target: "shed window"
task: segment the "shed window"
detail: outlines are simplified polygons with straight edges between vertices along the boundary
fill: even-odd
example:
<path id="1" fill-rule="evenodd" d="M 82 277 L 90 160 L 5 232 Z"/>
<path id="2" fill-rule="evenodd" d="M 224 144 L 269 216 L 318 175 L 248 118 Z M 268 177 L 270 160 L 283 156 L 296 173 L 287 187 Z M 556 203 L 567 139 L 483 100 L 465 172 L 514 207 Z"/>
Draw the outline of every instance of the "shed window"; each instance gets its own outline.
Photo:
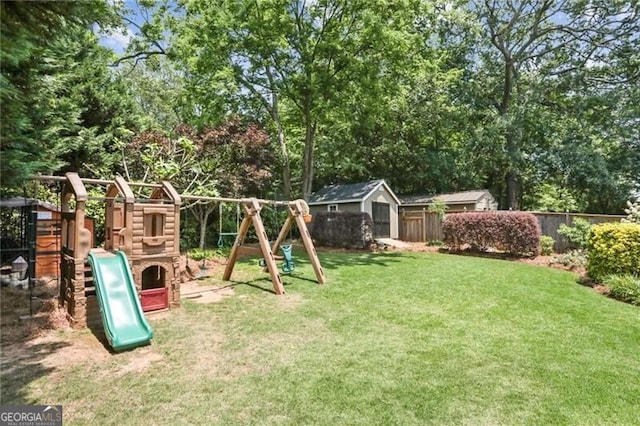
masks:
<path id="1" fill-rule="evenodd" d="M 328 207 L 328 211 L 331 212 L 337 212 L 338 210 L 338 205 L 336 204 L 329 204 Z"/>

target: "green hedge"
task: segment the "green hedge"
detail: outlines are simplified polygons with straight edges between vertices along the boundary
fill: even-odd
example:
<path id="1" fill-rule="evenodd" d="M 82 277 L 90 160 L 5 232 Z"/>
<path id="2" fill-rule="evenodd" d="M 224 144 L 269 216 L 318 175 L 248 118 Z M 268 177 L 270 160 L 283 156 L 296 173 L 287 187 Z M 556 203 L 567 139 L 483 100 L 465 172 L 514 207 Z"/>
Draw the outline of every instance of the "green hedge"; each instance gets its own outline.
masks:
<path id="1" fill-rule="evenodd" d="M 587 271 L 589 276 L 596 281 L 602 280 L 605 276 L 613 274 L 629 274 L 640 277 L 640 224 L 628 223 L 605 223 L 593 227 L 587 245 L 588 256 Z"/>
<path id="2" fill-rule="evenodd" d="M 366 249 L 370 247 L 374 240 L 373 235 L 374 224 L 369 214 L 364 212 L 321 212 L 314 215 L 310 233 L 318 246 Z"/>

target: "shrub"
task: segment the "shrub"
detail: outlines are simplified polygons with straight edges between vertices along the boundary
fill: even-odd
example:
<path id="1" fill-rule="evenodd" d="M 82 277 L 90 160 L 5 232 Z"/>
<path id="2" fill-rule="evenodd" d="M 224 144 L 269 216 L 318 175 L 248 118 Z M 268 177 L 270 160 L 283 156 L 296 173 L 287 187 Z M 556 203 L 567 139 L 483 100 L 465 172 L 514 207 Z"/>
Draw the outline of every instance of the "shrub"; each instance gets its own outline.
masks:
<path id="1" fill-rule="evenodd" d="M 572 250 L 554 257 L 550 262 L 550 264 L 559 264 L 568 267 L 573 270 L 574 269 L 584 267 L 587 263 L 586 254 L 585 250 L 576 249 L 578 250 Z"/>
<path id="2" fill-rule="evenodd" d="M 212 259 L 216 257 L 224 257 L 225 255 L 221 249 L 201 249 L 197 248 L 190 251 L 188 256 L 195 261 L 208 260 Z"/>
<path id="3" fill-rule="evenodd" d="M 627 223 L 640 223 L 640 202 L 636 201 L 635 203 L 631 203 L 631 201 L 627 201 L 627 207 L 629 208 L 624 209 L 625 213 L 628 215 L 627 218 L 622 219 L 621 221 Z"/>
<path id="4" fill-rule="evenodd" d="M 515 255 L 538 255 L 540 247 L 540 228 L 536 217 L 530 213 L 503 211 L 492 211 L 490 212 L 476 212 L 452 214 L 446 217 L 443 224 L 444 241 L 452 250 L 461 250 L 466 244 L 473 250 L 485 251 L 491 247 Z"/>
<path id="5" fill-rule="evenodd" d="M 640 224 L 628 223 L 604 223 L 593 227 L 587 246 L 588 256 L 587 272 L 591 278 L 597 281 L 611 274 L 629 274 L 640 277 Z"/>
<path id="6" fill-rule="evenodd" d="M 374 224 L 369 214 L 364 212 L 321 212 L 314 215 L 311 235 L 318 245 L 322 246 L 352 248 L 369 248 L 371 244 L 374 240 L 373 235 Z"/>
<path id="7" fill-rule="evenodd" d="M 428 209 L 429 212 L 437 214 L 438 218 L 442 221 L 444 219 L 446 210 L 447 210 L 447 206 L 445 202 L 442 198 L 436 198 L 429 204 Z"/>
<path id="8" fill-rule="evenodd" d="M 566 238 L 569 242 L 573 244 L 574 248 L 582 249 L 586 248 L 592 225 L 587 220 L 580 218 L 575 218 L 571 226 L 565 224 L 561 224 L 558 230 L 559 234 Z"/>
<path id="9" fill-rule="evenodd" d="M 555 241 L 552 237 L 544 235 L 540 237 L 540 253 L 543 255 L 547 256 L 552 254 L 553 252 Z"/>
<path id="10" fill-rule="evenodd" d="M 610 296 L 619 300 L 640 306 L 640 278 L 627 274 L 622 275 L 611 275 L 607 276 L 603 279 L 603 283 L 608 287 Z"/>

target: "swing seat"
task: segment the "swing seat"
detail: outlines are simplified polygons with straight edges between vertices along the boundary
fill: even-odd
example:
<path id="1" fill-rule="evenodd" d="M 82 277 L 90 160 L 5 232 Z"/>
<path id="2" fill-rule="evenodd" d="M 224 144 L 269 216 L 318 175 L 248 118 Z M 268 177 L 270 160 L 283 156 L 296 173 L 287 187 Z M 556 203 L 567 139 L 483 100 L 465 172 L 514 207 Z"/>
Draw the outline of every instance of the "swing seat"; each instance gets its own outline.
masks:
<path id="1" fill-rule="evenodd" d="M 282 256 L 274 255 L 274 260 L 283 260 L 285 261 L 281 264 L 281 268 L 284 273 L 292 273 L 295 269 L 295 264 L 292 258 L 292 245 L 281 245 L 280 249 L 283 255 Z M 259 266 L 266 267 L 266 262 L 264 258 L 258 261 Z"/>
<path id="2" fill-rule="evenodd" d="M 288 245 L 284 245 L 280 246 L 280 249 L 286 261 L 292 261 L 292 245 L 290 244 L 286 244 Z"/>
<path id="3" fill-rule="evenodd" d="M 280 249 L 284 257 L 285 261 L 281 266 L 282 270 L 286 273 L 292 273 L 295 269 L 295 264 L 292 258 L 292 244 L 282 245 Z"/>
<path id="4" fill-rule="evenodd" d="M 238 233 L 232 232 L 225 233 L 221 232 L 219 234 L 219 238 L 217 244 L 219 248 L 223 248 L 225 245 L 224 236 L 230 236 L 237 237 Z"/>

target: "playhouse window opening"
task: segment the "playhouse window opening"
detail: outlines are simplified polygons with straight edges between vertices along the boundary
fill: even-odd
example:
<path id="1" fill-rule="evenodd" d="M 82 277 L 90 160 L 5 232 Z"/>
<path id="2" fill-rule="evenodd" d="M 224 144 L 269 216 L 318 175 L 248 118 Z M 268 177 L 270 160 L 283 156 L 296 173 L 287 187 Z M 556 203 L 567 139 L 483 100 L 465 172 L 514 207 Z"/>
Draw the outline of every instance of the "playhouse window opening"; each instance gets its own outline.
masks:
<path id="1" fill-rule="evenodd" d="M 164 235 L 164 222 L 165 218 L 164 214 L 158 213 L 152 213 L 145 216 L 145 236 L 150 237 L 156 237 Z"/>
<path id="2" fill-rule="evenodd" d="M 66 247 L 70 249 L 70 250 L 74 250 L 75 246 L 75 220 L 70 220 L 68 223 L 67 230 Z"/>

